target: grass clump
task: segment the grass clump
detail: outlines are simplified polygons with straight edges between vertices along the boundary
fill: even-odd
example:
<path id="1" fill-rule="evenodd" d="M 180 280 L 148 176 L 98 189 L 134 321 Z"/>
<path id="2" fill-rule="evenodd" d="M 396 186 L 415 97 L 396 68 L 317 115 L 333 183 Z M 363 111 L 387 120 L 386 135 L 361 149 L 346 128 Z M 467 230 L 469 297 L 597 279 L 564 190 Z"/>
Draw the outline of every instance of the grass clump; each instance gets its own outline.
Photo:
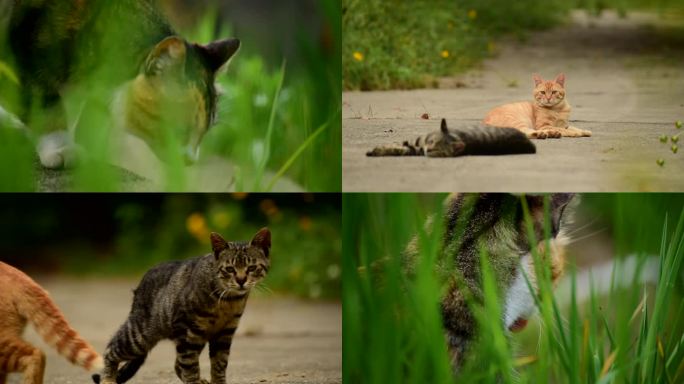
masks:
<path id="1" fill-rule="evenodd" d="M 479 336 L 473 346 L 471 359 L 453 376 L 447 355 L 438 305 L 447 280 L 435 271 L 435 262 L 440 256 L 441 228 L 429 234 L 423 229 L 427 216 L 434 215 L 432 223 L 439 224 L 442 195 L 345 195 L 343 218 L 343 240 L 344 356 L 343 369 L 345 382 L 383 383 L 387 382 L 480 383 L 675 383 L 684 380 L 684 301 L 682 276 L 684 256 L 684 202 L 679 195 L 588 195 L 580 207 L 609 225 L 614 249 L 612 281 L 607 289 L 597 290 L 598 281 L 590 280 L 589 295 L 580 295 L 578 268 L 570 256 L 565 279 L 569 290 L 561 300 L 550 279 L 550 267 L 545 259 L 533 252 L 539 295 L 535 295 L 539 316 L 538 322 L 532 321 L 527 330 L 512 337 L 501 325 L 501 292 L 497 291 L 497 277 L 490 267 L 486 253 L 481 255 L 482 301 L 469 303 L 478 324 Z M 401 255 L 406 245 L 414 235 L 418 238 L 419 258 L 415 272 L 406 275 Z M 645 265 L 655 259 L 659 266 L 655 285 L 641 283 Z M 623 267 L 630 259 L 636 267 L 626 276 Z M 534 237 L 529 212 L 525 212 L 529 236 Z M 547 219 L 546 232 L 551 230 Z"/>
<path id="2" fill-rule="evenodd" d="M 446 0 L 422 1 L 343 0 L 343 11 L 342 16 L 345 34 L 342 55 L 344 88 L 349 90 L 404 89 L 433 86 L 438 77 L 452 74 L 470 68 L 481 59 L 493 53 L 495 49 L 493 39 L 501 33 L 518 32 L 552 26 L 558 21 L 567 9 L 567 3 L 558 0 L 546 1 L 527 0 L 510 2 L 491 0 L 482 1 L 460 0 L 456 1 Z"/>

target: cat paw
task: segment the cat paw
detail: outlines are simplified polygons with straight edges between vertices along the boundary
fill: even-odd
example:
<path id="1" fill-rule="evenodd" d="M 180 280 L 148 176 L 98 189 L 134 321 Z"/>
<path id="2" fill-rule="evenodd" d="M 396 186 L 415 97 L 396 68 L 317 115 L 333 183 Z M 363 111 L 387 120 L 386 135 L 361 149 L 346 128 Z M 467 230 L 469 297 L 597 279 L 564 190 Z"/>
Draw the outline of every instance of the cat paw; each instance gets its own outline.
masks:
<path id="1" fill-rule="evenodd" d="M 371 157 L 375 157 L 380 155 L 380 151 L 379 148 L 374 148 L 373 150 L 369 151 L 366 152 L 366 156 Z"/>
<path id="2" fill-rule="evenodd" d="M 560 139 L 562 136 L 562 132 L 558 130 L 547 130 L 543 132 L 545 132 L 548 138 L 556 139 Z"/>
<path id="3" fill-rule="evenodd" d="M 80 157 L 80 150 L 70 137 L 67 131 L 58 131 L 42 136 L 39 140 L 37 147 L 38 156 L 43 167 L 50 169 L 54 169 L 73 168 L 77 163 Z"/>
<path id="4" fill-rule="evenodd" d="M 590 137 L 592 136 L 592 132 L 587 130 L 581 130 L 582 137 Z"/>
<path id="5" fill-rule="evenodd" d="M 530 138 L 538 139 L 542 140 L 547 138 L 547 133 L 544 131 L 535 131 L 530 134 Z"/>

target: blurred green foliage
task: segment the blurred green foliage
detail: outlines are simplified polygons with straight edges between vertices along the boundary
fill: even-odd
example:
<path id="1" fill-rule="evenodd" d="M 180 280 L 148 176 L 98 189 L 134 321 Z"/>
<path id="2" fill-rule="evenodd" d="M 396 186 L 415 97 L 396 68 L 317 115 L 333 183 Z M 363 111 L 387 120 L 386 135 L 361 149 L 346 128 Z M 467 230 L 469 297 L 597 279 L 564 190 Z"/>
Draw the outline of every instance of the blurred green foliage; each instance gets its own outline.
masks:
<path id="1" fill-rule="evenodd" d="M 441 236 L 441 205 L 444 195 L 380 194 L 346 194 L 343 198 L 343 291 L 344 383 L 395 383 L 546 383 L 673 383 L 682 381 L 684 361 L 681 336 L 684 331 L 684 268 L 684 194 L 583 194 L 579 215 L 600 227 L 607 226 L 617 251 L 614 260 L 615 269 L 628 254 L 636 258 L 638 272 L 649 255 L 658 255 L 661 265 L 656 288 L 623 278 L 605 294 L 596 293 L 592 282 L 588 301 L 580 302 L 577 297 L 576 268 L 571 258 L 567 260 L 566 281 L 570 281 L 570 298 L 562 305 L 555 297 L 547 264 L 536 257 L 536 274 L 541 291 L 536 297 L 540 321 L 533 321 L 525 332 L 513 336 L 504 331 L 501 321 L 501 301 L 493 273 L 483 273 L 483 303 L 469 303 L 481 331 L 471 351 L 475 356 L 454 377 L 447 354 L 438 303 L 446 287 L 443 275 L 435 273 L 434 262 L 440 256 Z M 400 255 L 414 235 L 418 240 L 419 257 L 413 274 L 406 274 Z M 424 231 L 425 220 L 432 215 L 438 228 L 431 233 Z M 486 255 L 482 255 L 482 271 L 488 270 Z M 588 237 L 577 241 L 590 242 L 594 238 Z M 575 226 L 587 226 L 584 221 Z"/>
<path id="2" fill-rule="evenodd" d="M 494 52 L 494 38 L 504 32 L 519 32 L 529 29 L 549 27 L 560 21 L 569 4 L 562 0 L 540 1 L 535 0 L 509 1 L 488 0 L 484 1 L 458 0 L 411 1 L 397 0 L 391 1 L 375 0 L 343 0 L 344 43 L 342 52 L 344 88 L 361 90 L 423 87 L 432 85 L 437 78 L 470 68 L 482 58 Z"/>
<path id="3" fill-rule="evenodd" d="M 202 157 L 216 157 L 226 160 L 234 172 L 233 189 L 240 191 L 267 191 L 280 178 L 288 178 L 308 191 L 341 191 L 341 97 L 340 72 L 341 30 L 339 0 L 319 0 L 315 20 L 321 19 L 322 29 L 316 33 L 302 27 L 294 46 L 298 60 L 292 66 L 284 60 L 274 66 L 263 58 L 259 47 L 250 46 L 250 36 L 237 36 L 243 40 L 243 48 L 232 61 L 227 72 L 217 78 L 225 93 L 219 100 L 219 120 L 202 142 Z M 114 155 L 108 143 L 111 119 L 107 106 L 112 97 L 107 71 L 93 74 L 91 78 L 64 93 L 64 102 L 71 122 L 79 121 L 76 133 L 77 141 L 85 150 L 89 162 L 76 171 L 74 191 L 118 191 L 122 189 L 121 181 L 108 165 Z M 188 171 L 180 156 L 182 152 L 179 141 L 170 140 L 164 156 L 164 182 L 159 191 L 195 191 L 202 188 L 188 182 Z M 207 9 L 199 21 L 181 32 L 189 41 L 205 43 L 232 35 L 230 26 L 220 21 L 215 10 Z M 0 105 L 9 111 L 17 111 L 19 86 L 9 74 L 17 72 L 0 33 Z M 28 134 L 23 145 L 12 148 L 5 140 L 0 145 L 0 164 L 20 164 L 20 169 L 35 168 L 34 137 Z M 33 170 L 18 182 L 3 173 L 0 177 L 0 191 L 32 191 L 36 189 L 36 179 L 41 173 Z M 177 129 L 173 116 L 170 112 L 164 129 L 170 138 Z M 0 118 L 0 135 L 13 135 L 10 128 Z M 277 33 L 278 25 L 272 25 L 272 33 Z M 261 26 L 253 26 L 253 30 L 261 30 Z M 83 101 L 89 99 L 84 108 Z"/>
<path id="4" fill-rule="evenodd" d="M 139 277 L 152 266 L 164 261 L 188 258 L 212 252 L 208 234 L 212 231 L 220 233 L 228 240 L 249 241 L 260 228 L 268 226 L 272 233 L 272 267 L 264 284 L 273 291 L 313 298 L 339 298 L 341 271 L 340 206 L 339 195 L 289 194 L 265 195 L 197 195 L 193 194 L 145 195 L 90 195 L 68 194 L 64 195 L 7 195 L 0 199 L 0 259 L 30 272 L 70 274 L 80 276 L 120 276 Z"/>
<path id="5" fill-rule="evenodd" d="M 574 8 L 585 9 L 596 15 L 603 9 L 616 9 L 623 16 L 629 9 L 674 10 L 684 11 L 681 0 L 663 0 L 654 2 L 645 0 L 521 0 L 517 1 L 497 0 L 427 0 L 412 1 L 402 0 L 343 0 L 342 18 L 344 27 L 344 42 L 342 50 L 343 74 L 343 89 L 348 90 L 406 89 L 436 86 L 439 77 L 452 75 L 470 68 L 477 64 L 480 60 L 497 53 L 496 40 L 503 34 L 513 34 L 524 38 L 530 31 L 552 27 L 564 23 L 567 19 L 568 11 Z"/>

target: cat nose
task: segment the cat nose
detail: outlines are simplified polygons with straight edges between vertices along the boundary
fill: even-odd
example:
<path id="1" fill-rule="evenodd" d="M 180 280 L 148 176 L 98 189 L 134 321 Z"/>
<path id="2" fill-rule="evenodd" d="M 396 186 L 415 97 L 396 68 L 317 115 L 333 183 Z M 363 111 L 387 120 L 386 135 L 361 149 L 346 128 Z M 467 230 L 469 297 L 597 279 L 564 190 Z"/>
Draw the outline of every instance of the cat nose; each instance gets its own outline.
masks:
<path id="1" fill-rule="evenodd" d="M 236 281 L 240 288 L 243 288 L 245 283 L 247 279 L 246 276 L 240 277 L 241 276 L 236 276 Z"/>

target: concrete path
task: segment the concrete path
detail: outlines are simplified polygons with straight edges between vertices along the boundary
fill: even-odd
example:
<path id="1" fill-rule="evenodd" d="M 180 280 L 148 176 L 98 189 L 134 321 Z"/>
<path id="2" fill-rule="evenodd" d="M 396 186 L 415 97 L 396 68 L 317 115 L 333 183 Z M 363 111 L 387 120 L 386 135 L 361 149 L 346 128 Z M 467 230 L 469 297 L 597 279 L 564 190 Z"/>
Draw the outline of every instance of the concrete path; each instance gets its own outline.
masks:
<path id="1" fill-rule="evenodd" d="M 342 343 L 341 303 L 314 302 L 295 299 L 260 295 L 251 298 L 233 343 L 227 374 L 228 383 L 277 383 L 281 384 L 300 383 L 317 383 L 326 384 L 341 383 Z M 55 302 L 59 305 L 74 328 L 98 350 L 102 352 L 111 336 L 125 319 L 130 309 L 133 288 L 137 285 L 137 281 L 83 281 L 44 279 L 37 279 L 50 293 Z M 175 351 L 173 344 L 167 341 L 156 346 L 139 372 L 129 383 L 165 384 L 170 383 L 180 383 L 174 372 Z M 44 382 L 48 384 L 92 383 L 88 373 L 80 368 L 73 366 L 43 342 L 29 325 L 25 338 L 47 353 L 47 369 Z M 203 377 L 209 377 L 209 358 L 206 348 L 200 359 Z M 20 384 L 20 375 L 11 375 L 9 384 Z"/>
<path id="2" fill-rule="evenodd" d="M 537 191 L 684 191 L 684 149 L 677 154 L 670 152 L 671 143 L 663 144 L 658 140 L 662 134 L 673 135 L 684 131 L 675 129 L 673 122 L 684 119 L 684 27 L 679 29 L 654 15 L 632 13 L 626 21 L 609 12 L 599 19 L 587 18 L 583 13 L 575 12 L 570 24 L 548 31 L 530 34 L 526 43 L 512 40 L 502 41 L 498 57 L 484 62 L 482 66 L 459 77 L 442 80 L 442 89 L 380 92 L 348 92 L 343 94 L 343 191 L 489 191 L 526 192 Z M 570 118 L 575 126 L 593 131 L 591 138 L 536 141 L 538 154 L 497 157 L 468 157 L 444 159 L 414 158 L 366 158 L 365 152 L 375 146 L 414 138 L 439 127 L 439 119 L 446 118 L 451 126 L 479 121 L 491 108 L 508 102 L 531 99 L 532 83 L 531 76 L 535 71 L 550 79 L 560 72 L 565 72 L 568 100 L 574 108 Z M 662 168 L 655 162 L 662 158 L 666 162 Z M 420 119 L 425 112 L 431 120 Z"/>

